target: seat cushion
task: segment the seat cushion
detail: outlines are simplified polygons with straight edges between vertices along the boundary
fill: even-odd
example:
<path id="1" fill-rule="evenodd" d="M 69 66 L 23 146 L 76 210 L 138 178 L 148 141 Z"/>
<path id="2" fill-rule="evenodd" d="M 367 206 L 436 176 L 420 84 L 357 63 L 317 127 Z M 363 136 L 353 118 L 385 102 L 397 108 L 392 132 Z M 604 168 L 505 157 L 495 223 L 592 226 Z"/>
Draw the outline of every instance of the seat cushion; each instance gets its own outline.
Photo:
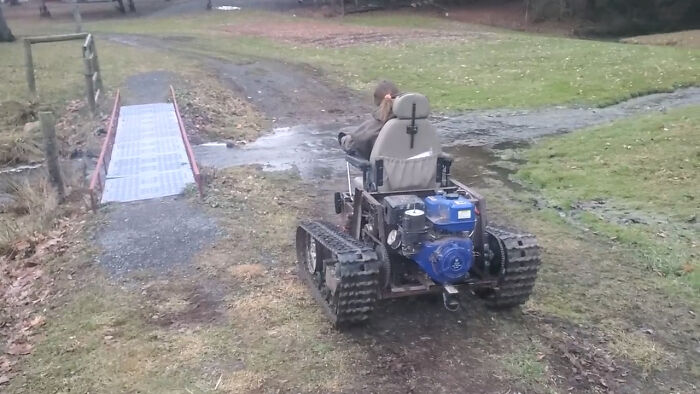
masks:
<path id="1" fill-rule="evenodd" d="M 407 159 L 398 159 L 390 157 L 377 158 L 383 160 L 384 170 L 383 175 L 384 177 L 382 185 L 377 188 L 381 192 L 399 191 L 421 189 L 430 189 L 435 188 L 436 178 L 437 156 L 430 154 L 429 155 L 419 156 Z"/>

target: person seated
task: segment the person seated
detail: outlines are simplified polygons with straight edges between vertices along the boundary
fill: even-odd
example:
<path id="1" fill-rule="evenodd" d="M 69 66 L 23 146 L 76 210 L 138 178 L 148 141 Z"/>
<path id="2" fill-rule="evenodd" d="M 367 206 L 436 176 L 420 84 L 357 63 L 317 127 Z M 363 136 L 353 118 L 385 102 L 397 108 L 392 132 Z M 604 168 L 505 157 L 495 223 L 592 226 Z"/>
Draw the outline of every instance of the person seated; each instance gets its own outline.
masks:
<path id="1" fill-rule="evenodd" d="M 354 131 L 347 133 L 339 132 L 338 139 L 341 148 L 347 153 L 368 160 L 380 131 L 386 122 L 395 116 L 392 111 L 393 101 L 399 94 L 399 90 L 394 83 L 385 80 L 379 83 L 375 89 L 373 95 L 375 104 L 377 108 L 368 119 L 358 126 Z"/>

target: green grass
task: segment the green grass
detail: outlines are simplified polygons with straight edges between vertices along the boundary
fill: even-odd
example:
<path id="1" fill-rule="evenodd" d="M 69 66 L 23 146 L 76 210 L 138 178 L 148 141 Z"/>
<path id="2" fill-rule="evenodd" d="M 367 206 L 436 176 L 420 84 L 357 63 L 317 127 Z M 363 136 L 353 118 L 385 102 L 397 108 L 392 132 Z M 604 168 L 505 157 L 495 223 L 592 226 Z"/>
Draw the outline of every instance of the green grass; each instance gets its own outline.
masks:
<path id="1" fill-rule="evenodd" d="M 579 224 L 607 236 L 628 247 L 652 269 L 664 275 L 680 275 L 686 277 L 695 289 L 700 289 L 700 275 L 697 263 L 692 256 L 697 254 L 697 247 L 692 240 L 698 240 L 698 227 L 688 222 L 699 211 L 700 205 L 697 199 L 700 176 L 700 107 L 696 106 L 663 114 L 647 115 L 550 139 L 537 145 L 527 153 L 528 162 L 516 175 L 548 198 L 549 203 L 571 213 Z M 587 210 L 581 212 L 574 210 L 577 203 L 603 200 L 610 211 L 602 212 Z M 621 223 L 619 219 L 627 212 L 632 212 L 643 219 L 643 223 Z"/>
<path id="2" fill-rule="evenodd" d="M 359 90 L 368 90 L 375 81 L 382 78 L 394 79 L 404 90 L 421 91 L 428 95 L 435 107 L 446 110 L 460 110 L 473 108 L 534 107 L 561 104 L 606 105 L 644 93 L 670 90 L 680 86 L 700 83 L 699 50 L 645 46 L 499 32 L 485 29 L 470 35 L 477 27 L 446 22 L 439 19 L 403 14 L 354 17 L 329 22 L 336 23 L 405 27 L 423 27 L 464 31 L 467 40 L 410 41 L 388 45 L 380 43 L 338 48 L 314 47 L 256 37 L 240 37 L 224 31 L 224 27 L 257 20 L 268 23 L 296 21 L 301 22 L 305 19 L 254 12 L 243 12 L 224 16 L 198 14 L 167 19 L 117 21 L 96 23 L 88 26 L 99 32 L 164 36 L 193 36 L 195 40 L 175 44 L 180 47 L 235 61 L 253 56 L 302 62 L 321 67 L 339 82 Z"/>
<path id="3" fill-rule="evenodd" d="M 136 297 L 97 278 L 96 284 L 70 290 L 74 293 L 66 298 L 60 314 L 48 314 L 47 325 L 41 342 L 37 344 L 32 354 L 22 361 L 23 374 L 12 380 L 7 392 L 30 392 L 42 393 L 78 390 L 80 392 L 121 392 L 130 390 L 144 392 L 162 392 L 166 387 L 172 390 L 181 389 L 201 375 L 201 371 L 195 369 L 196 373 L 178 362 L 178 356 L 183 349 L 170 344 L 171 340 L 160 332 L 155 325 L 149 324 L 145 310 L 134 307 L 135 303 L 142 304 Z M 157 365 L 148 359 L 159 357 L 169 361 L 164 365 Z"/>
<path id="4" fill-rule="evenodd" d="M 528 346 L 526 345 L 507 355 L 503 360 L 506 371 L 518 381 L 527 383 L 531 385 L 542 385 L 546 384 L 546 373 L 547 371 L 546 362 L 541 361 L 545 356 L 538 356 L 538 351 L 537 346 L 533 345 Z"/>
<path id="5" fill-rule="evenodd" d="M 465 32 L 466 40 L 409 41 L 387 45 L 380 43 L 337 48 L 307 46 L 258 37 L 235 35 L 224 30 L 229 26 L 256 21 L 263 23 L 302 22 L 306 19 L 277 14 L 244 11 L 235 13 L 197 13 L 168 18 L 142 18 L 109 20 L 85 24 L 85 30 L 102 33 L 152 35 L 160 37 L 177 36 L 194 37 L 193 41 L 169 42 L 169 44 L 193 52 L 222 58 L 233 62 L 262 57 L 309 64 L 323 68 L 338 83 L 363 91 L 369 90 L 376 80 L 386 78 L 394 80 L 405 90 L 419 91 L 427 94 L 436 108 L 444 110 L 509 107 L 535 107 L 559 104 L 574 104 L 602 106 L 644 93 L 671 90 L 677 87 L 700 83 L 700 50 L 645 46 L 541 36 L 513 33 L 405 13 L 380 13 L 331 20 L 327 23 L 403 28 L 423 28 Z M 121 70 L 105 70 L 105 75 L 127 72 L 130 64 L 139 68 L 140 63 L 168 64 L 157 56 L 132 57 L 135 50 L 107 44 L 102 39 L 97 45 L 108 45 L 101 53 L 105 67 L 115 62 L 125 65 Z M 24 83 L 22 66 L 11 77 L 11 91 L 21 91 Z M 22 60 L 20 44 L 10 44 L 14 56 L 6 57 L 16 63 Z M 68 75 L 78 80 L 80 75 L 60 70 L 72 63 L 62 62 L 62 66 L 52 74 Z M 70 24 L 46 25 L 41 28 L 57 31 L 70 29 Z"/>
<path id="6" fill-rule="evenodd" d="M 39 102 L 43 105 L 56 106 L 71 100 L 83 98 L 85 86 L 83 71 L 81 40 L 55 43 L 33 45 L 32 49 Z M 181 68 L 191 67 L 194 63 L 183 60 L 175 55 L 141 48 L 130 47 L 98 39 L 97 44 L 104 85 L 110 90 L 121 87 L 128 76 L 136 73 L 158 69 L 168 69 L 174 64 L 179 64 Z M 24 62 L 24 48 L 20 40 L 12 43 L 2 43 L 3 54 L 0 58 L 0 69 L 5 71 L 0 76 L 0 102 L 8 100 L 21 101 L 19 102 L 32 100 L 27 87 Z"/>

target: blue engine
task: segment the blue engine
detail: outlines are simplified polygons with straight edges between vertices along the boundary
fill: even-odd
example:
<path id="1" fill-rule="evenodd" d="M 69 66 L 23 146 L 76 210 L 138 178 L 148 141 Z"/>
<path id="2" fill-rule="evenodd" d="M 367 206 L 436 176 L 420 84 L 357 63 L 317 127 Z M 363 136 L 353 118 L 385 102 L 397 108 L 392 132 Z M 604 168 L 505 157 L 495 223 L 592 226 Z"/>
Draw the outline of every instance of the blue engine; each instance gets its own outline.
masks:
<path id="1" fill-rule="evenodd" d="M 446 238 L 435 241 L 425 243 L 416 255 L 413 256 L 414 261 L 426 272 L 431 279 L 440 284 L 452 284 L 466 279 L 473 263 L 473 244 L 470 238 Z"/>
<path id="2" fill-rule="evenodd" d="M 439 194 L 425 198 L 426 217 L 433 225 L 436 230 L 447 233 L 469 232 L 473 231 L 476 221 L 476 216 L 474 206 L 471 201 L 463 196 L 456 194 Z"/>
<path id="3" fill-rule="evenodd" d="M 472 202 L 464 196 L 456 194 L 437 194 L 423 199 L 413 195 L 389 196 L 385 198 L 384 203 L 386 209 L 385 218 L 390 225 L 397 225 L 400 236 L 394 236 L 392 241 L 388 242 L 393 248 L 399 248 L 399 243 L 394 239 L 400 239 L 401 253 L 414 260 L 431 279 L 440 284 L 449 284 L 461 282 L 467 278 L 474 261 L 473 244 L 470 236 L 475 227 L 477 213 Z"/>
<path id="4" fill-rule="evenodd" d="M 441 284 L 446 284 L 458 282 L 466 278 L 473 263 L 473 244 L 469 236 L 475 227 L 476 219 L 475 210 L 472 202 L 463 196 L 455 194 L 439 194 L 425 198 L 425 211 L 427 219 L 433 227 L 434 231 L 439 238 L 434 241 L 425 242 L 423 246 L 413 258 L 433 280 Z"/>

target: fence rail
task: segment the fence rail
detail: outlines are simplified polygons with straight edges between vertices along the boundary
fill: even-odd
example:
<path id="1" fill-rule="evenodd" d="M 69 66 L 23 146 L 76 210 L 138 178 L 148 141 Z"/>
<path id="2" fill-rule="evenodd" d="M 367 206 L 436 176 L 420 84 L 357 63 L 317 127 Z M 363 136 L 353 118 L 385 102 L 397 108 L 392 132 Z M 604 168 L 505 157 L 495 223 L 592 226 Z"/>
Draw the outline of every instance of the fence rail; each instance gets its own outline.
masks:
<path id="1" fill-rule="evenodd" d="M 116 128 L 119 116 L 120 106 L 120 92 L 117 90 L 113 107 L 110 118 L 106 136 L 102 146 L 100 154 L 94 171 L 91 180 L 89 188 L 92 209 L 96 211 L 99 206 L 106 179 L 107 172 L 111 158 L 116 132 Z"/>
<path id="2" fill-rule="evenodd" d="M 25 63 L 27 84 L 30 92 L 33 96 L 37 96 L 35 73 L 35 69 L 32 52 L 32 45 L 34 44 L 76 40 L 85 40 L 82 46 L 82 55 L 84 66 L 84 73 L 86 84 L 86 97 L 91 111 L 94 116 L 97 112 L 97 102 L 100 94 L 103 90 L 102 78 L 101 76 L 95 41 L 91 33 L 74 33 L 58 35 L 26 37 L 24 40 L 25 52 Z"/>

